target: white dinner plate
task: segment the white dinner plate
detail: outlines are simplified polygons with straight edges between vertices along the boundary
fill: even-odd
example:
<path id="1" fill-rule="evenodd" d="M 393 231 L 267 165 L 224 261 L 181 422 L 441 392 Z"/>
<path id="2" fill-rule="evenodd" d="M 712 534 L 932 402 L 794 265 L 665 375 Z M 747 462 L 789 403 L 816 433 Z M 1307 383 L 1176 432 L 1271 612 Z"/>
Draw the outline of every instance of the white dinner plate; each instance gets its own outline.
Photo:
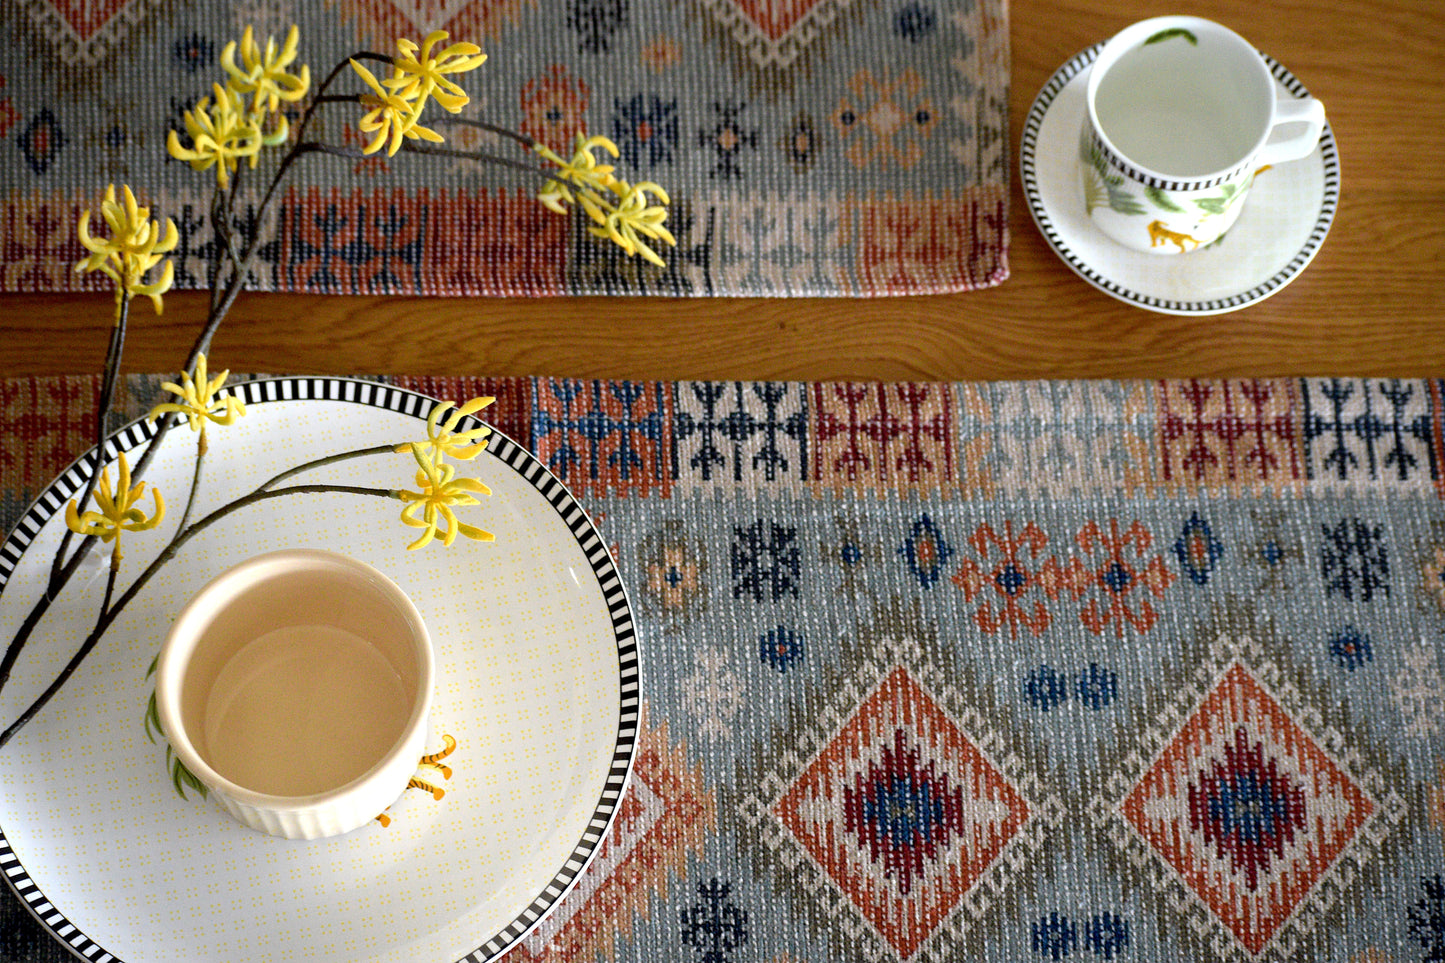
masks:
<path id="1" fill-rule="evenodd" d="M 46 928 L 84 960 L 136 963 L 293 960 L 419 963 L 493 959 L 537 924 L 575 882 L 607 832 L 630 773 L 638 703 L 636 652 L 628 599 L 607 549 L 578 503 L 525 449 L 496 432 L 487 451 L 458 470 L 492 487 L 482 506 L 458 508 L 462 520 L 494 532 L 497 540 L 405 550 L 417 533 L 399 523 L 400 501 L 332 493 L 289 496 L 248 506 L 194 537 L 129 605 L 69 683 L 0 755 L 0 873 Z M 176 613 L 206 581 L 247 556 L 303 545 L 335 550 L 369 563 L 389 575 L 417 604 L 434 638 L 438 677 L 430 747 L 446 732 L 458 740 L 443 800 L 412 790 L 391 808 L 390 828 L 374 823 L 340 837 L 307 842 L 268 837 L 235 823 L 210 801 L 178 799 L 165 768 L 164 748 L 147 741 L 142 722 L 151 687 L 145 673 Z M 211 425 L 202 492 L 194 519 L 300 461 L 335 452 L 424 438 L 432 400 L 397 388 L 348 379 L 287 378 L 236 385 L 249 413 L 229 427 Z M 64 504 L 83 484 L 83 469 L 73 465 L 34 504 L 0 551 L 0 622 L 7 640 L 37 596 L 63 530 Z M 52 679 L 93 623 L 104 583 L 100 565 L 93 576 L 78 575 L 38 629 L 0 700 L 5 725 Z M 126 533 L 122 586 L 142 570 L 174 529 L 193 467 L 194 437 L 183 425 L 170 433 L 145 478 L 167 496 L 168 518 L 156 532 Z M 293 479 L 393 489 L 414 487 L 415 463 L 409 454 L 386 454 L 342 463 Z M 150 431 L 139 421 L 115 437 L 121 451 L 141 446 Z M 326 752 L 297 732 L 297 753 Z"/>
<path id="2" fill-rule="evenodd" d="M 1338 155 L 1332 130 L 1327 123 L 1315 152 L 1300 160 L 1276 165 L 1258 177 L 1235 224 L 1215 246 L 1181 255 L 1165 255 L 1129 250 L 1101 233 L 1086 214 L 1078 177 L 1078 142 L 1086 111 L 1086 90 L 1089 71 L 1102 43 L 1077 55 L 1058 70 L 1040 92 L 1026 120 L 1019 153 L 1023 187 L 1035 223 L 1057 255 L 1087 282 L 1115 298 L 1156 312 L 1180 315 L 1212 315 L 1233 311 L 1264 300 L 1297 278 L 1318 251 L 1331 225 L 1338 204 L 1340 179 Z M 1264 54 L 1282 98 L 1308 96 L 1308 91 L 1287 69 Z"/>

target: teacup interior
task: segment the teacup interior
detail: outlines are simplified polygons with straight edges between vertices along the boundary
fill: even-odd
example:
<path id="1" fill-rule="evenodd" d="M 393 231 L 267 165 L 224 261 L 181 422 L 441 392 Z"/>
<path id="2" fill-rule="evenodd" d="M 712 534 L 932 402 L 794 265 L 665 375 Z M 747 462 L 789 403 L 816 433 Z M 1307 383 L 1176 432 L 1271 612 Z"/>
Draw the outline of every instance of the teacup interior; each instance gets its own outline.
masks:
<path id="1" fill-rule="evenodd" d="M 1138 42 L 1106 68 L 1094 99 L 1095 116 L 1104 135 L 1119 153 L 1139 167 L 1167 177 L 1191 178 L 1227 171 L 1247 159 L 1263 140 L 1271 122 L 1273 99 L 1272 81 L 1255 51 L 1230 32 L 1201 21 L 1196 29 L 1156 34 L 1152 42 Z"/>
<path id="2" fill-rule="evenodd" d="M 360 572 L 325 564 L 248 585 L 224 604 L 203 628 L 182 682 L 180 700 L 182 724 L 197 753 L 221 776 L 251 791 L 285 797 L 308 796 L 340 788 L 369 772 L 401 738 L 417 701 L 421 669 L 411 626 L 400 609 Z"/>

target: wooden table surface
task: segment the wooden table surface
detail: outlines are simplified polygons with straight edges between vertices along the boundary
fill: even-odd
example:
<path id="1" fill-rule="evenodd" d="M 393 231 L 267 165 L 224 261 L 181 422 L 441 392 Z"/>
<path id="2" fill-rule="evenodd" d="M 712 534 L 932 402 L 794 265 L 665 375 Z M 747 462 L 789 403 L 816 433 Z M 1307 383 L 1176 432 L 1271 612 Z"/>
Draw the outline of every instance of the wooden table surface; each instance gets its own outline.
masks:
<path id="1" fill-rule="evenodd" d="M 1155 314 L 1113 300 L 1075 276 L 1049 249 L 1032 222 L 1012 169 L 1010 279 L 992 290 L 950 296 L 866 299 L 488 299 L 245 295 L 213 344 L 212 357 L 234 371 L 529 375 L 651 379 L 955 380 L 1114 377 L 1337 375 L 1445 376 L 1445 102 L 1438 90 L 1445 73 L 1445 10 L 1438 0 L 1199 0 L 1183 5 L 1127 0 L 1015 0 L 1011 8 L 1013 158 L 1027 111 L 1042 84 L 1068 58 L 1137 19 L 1168 13 L 1198 14 L 1232 26 L 1288 67 L 1326 106 L 1341 154 L 1342 198 L 1333 228 L 1316 259 L 1291 285 L 1264 302 L 1222 317 L 1182 318 Z M 10 296 L 0 296 L 0 375 L 98 372 L 109 328 L 110 296 Z M 140 304 L 126 352 L 126 370 L 171 371 L 179 364 L 203 315 L 201 294 L 169 294 L 161 319 Z"/>

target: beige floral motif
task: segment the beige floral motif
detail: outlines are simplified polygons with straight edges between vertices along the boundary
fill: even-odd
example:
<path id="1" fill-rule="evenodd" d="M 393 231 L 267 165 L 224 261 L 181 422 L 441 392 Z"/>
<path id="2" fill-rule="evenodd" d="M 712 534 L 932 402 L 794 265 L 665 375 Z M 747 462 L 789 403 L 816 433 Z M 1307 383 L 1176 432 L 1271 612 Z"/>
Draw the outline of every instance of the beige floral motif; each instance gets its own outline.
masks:
<path id="1" fill-rule="evenodd" d="M 1441 764 L 1437 772 L 1437 784 L 1431 788 L 1428 799 L 1428 806 L 1430 824 L 1445 837 L 1445 764 Z"/>
<path id="2" fill-rule="evenodd" d="M 642 63 L 655 73 L 660 74 L 681 62 L 681 48 L 672 38 L 665 36 L 658 36 L 642 50 L 640 56 Z"/>
<path id="3" fill-rule="evenodd" d="M 1372 947 L 1365 950 L 1350 958 L 1350 963 L 1393 963 L 1393 958 L 1378 949 Z"/>
<path id="4" fill-rule="evenodd" d="M 862 168 L 878 162 L 910 168 L 923 156 L 923 142 L 928 139 L 936 125 L 937 111 L 933 103 L 924 93 L 924 81 L 912 68 L 906 68 L 891 79 L 877 77 L 868 69 L 859 70 L 848 83 L 848 91 L 833 114 L 833 125 L 848 158 L 856 166 Z"/>
<path id="5" fill-rule="evenodd" d="M 707 568 L 707 562 L 701 545 L 688 537 L 681 521 L 673 519 L 664 522 L 662 528 L 645 537 L 640 546 L 640 558 L 644 575 L 642 603 L 667 618 L 676 618 L 692 614 L 705 608 L 707 594 L 704 579 Z"/>
<path id="6" fill-rule="evenodd" d="M 1445 610 L 1445 546 L 1433 546 L 1421 563 L 1422 584 L 1425 591 L 1441 608 Z"/>
<path id="7" fill-rule="evenodd" d="M 528 80 L 520 91 L 520 104 L 524 119 L 520 128 L 523 133 L 544 144 L 564 144 L 573 142 L 578 135 L 586 133 L 586 113 L 590 98 L 590 88 L 583 78 L 572 75 L 561 64 L 553 64 L 548 72 Z"/>

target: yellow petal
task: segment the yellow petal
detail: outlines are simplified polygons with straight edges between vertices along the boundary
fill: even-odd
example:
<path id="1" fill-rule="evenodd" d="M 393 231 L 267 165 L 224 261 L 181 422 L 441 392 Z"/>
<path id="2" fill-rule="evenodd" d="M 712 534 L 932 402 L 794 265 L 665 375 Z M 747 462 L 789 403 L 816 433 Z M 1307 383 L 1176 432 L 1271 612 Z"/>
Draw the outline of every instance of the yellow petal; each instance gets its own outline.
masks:
<path id="1" fill-rule="evenodd" d="M 432 409 L 427 418 L 427 422 L 429 434 L 436 435 L 438 428 L 438 422 L 440 418 L 445 412 L 453 407 L 453 402 L 449 401 L 441 401 Z"/>
<path id="2" fill-rule="evenodd" d="M 439 508 L 440 515 L 447 521 L 448 525 L 443 534 L 443 547 L 451 547 L 457 536 L 459 523 L 454 514 L 447 506 L 444 505 Z"/>
<path id="3" fill-rule="evenodd" d="M 77 499 L 71 499 L 67 505 L 65 513 L 65 519 L 67 527 L 78 534 L 86 534 L 86 529 L 79 515 L 77 503 Z"/>
<path id="4" fill-rule="evenodd" d="M 407 546 L 408 550 L 414 551 L 423 548 L 433 540 L 436 533 L 435 525 L 430 525 L 417 540 Z"/>
<path id="5" fill-rule="evenodd" d="M 138 531 L 152 529 L 156 527 L 163 520 L 165 513 L 165 505 L 164 500 L 159 490 L 153 487 L 151 490 L 155 507 L 154 512 L 148 520 L 134 530 Z"/>
<path id="6" fill-rule="evenodd" d="M 458 411 L 464 415 L 471 415 L 480 410 L 490 405 L 495 401 L 495 397 L 489 396 L 484 396 L 471 399 L 464 403 Z"/>
<path id="7" fill-rule="evenodd" d="M 419 485 L 424 483 L 428 480 L 433 479 L 436 471 L 433 460 L 423 451 L 416 446 L 412 446 L 412 453 L 420 469 L 418 473 Z"/>
<path id="8" fill-rule="evenodd" d="M 491 491 L 486 485 L 478 480 L 465 477 L 455 479 L 452 483 L 453 487 L 464 489 L 464 490 L 486 495 L 490 495 Z"/>
<path id="9" fill-rule="evenodd" d="M 473 526 L 458 522 L 457 527 L 461 534 L 472 540 L 489 542 L 494 540 L 494 535 L 489 532 Z"/>
<path id="10" fill-rule="evenodd" d="M 451 456 L 461 461 L 469 461 L 488 448 L 488 441 L 484 441 L 478 444 L 469 446 L 452 446 L 448 452 Z"/>
<path id="11" fill-rule="evenodd" d="M 295 57 L 297 50 L 299 39 L 299 25 L 293 24 L 288 33 L 281 54 L 281 63 L 288 63 Z"/>
<path id="12" fill-rule="evenodd" d="M 349 63 L 366 84 L 372 88 L 376 93 L 384 98 L 387 94 L 374 75 L 363 65 L 354 59 L 350 59 Z"/>
<path id="13" fill-rule="evenodd" d="M 120 453 L 118 461 L 119 465 L 117 490 L 122 493 L 128 493 L 131 488 L 131 475 L 127 459 L 124 453 Z"/>

